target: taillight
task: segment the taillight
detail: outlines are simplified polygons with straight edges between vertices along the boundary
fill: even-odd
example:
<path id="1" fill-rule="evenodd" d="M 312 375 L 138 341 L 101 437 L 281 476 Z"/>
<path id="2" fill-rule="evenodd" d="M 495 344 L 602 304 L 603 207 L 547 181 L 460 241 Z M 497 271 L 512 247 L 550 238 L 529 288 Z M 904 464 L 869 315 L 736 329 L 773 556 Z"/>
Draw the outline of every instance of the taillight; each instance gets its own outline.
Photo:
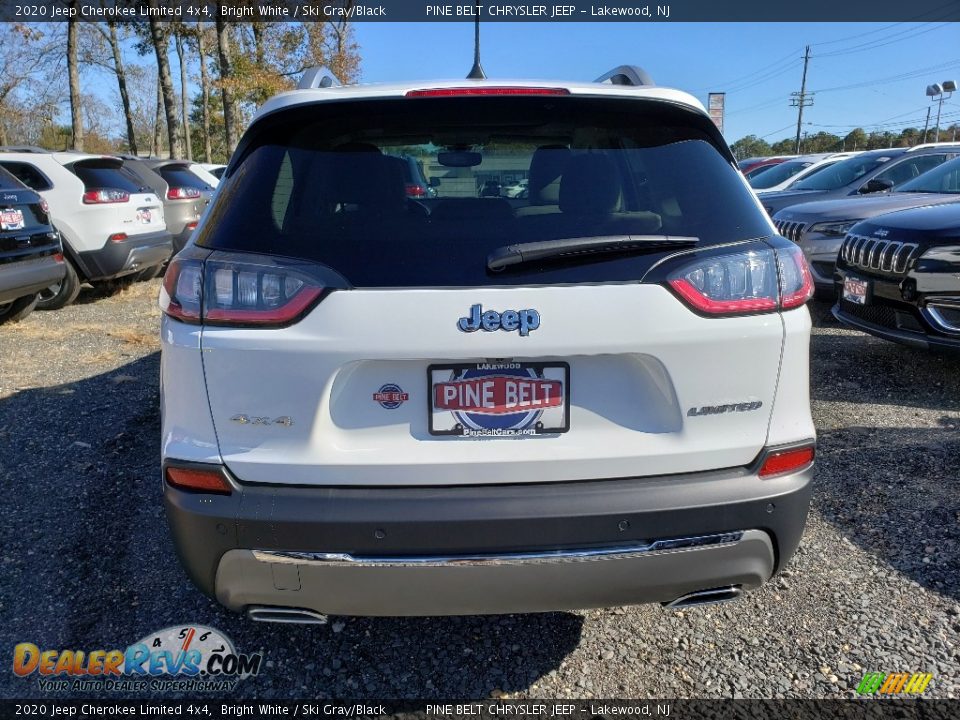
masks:
<path id="1" fill-rule="evenodd" d="M 165 471 L 166 480 L 170 485 L 179 489 L 196 492 L 228 495 L 232 494 L 232 488 L 220 469 L 215 467 L 208 469 L 192 467 L 188 468 L 172 467 L 167 467 Z"/>
<path id="2" fill-rule="evenodd" d="M 519 96 L 570 95 L 569 90 L 565 88 L 525 87 L 499 87 L 487 86 L 485 87 L 462 87 L 413 90 L 406 92 L 405 97 L 444 97 L 467 96 Z"/>
<path id="3" fill-rule="evenodd" d="M 800 470 L 813 462 L 815 455 L 815 449 L 813 445 L 803 447 L 774 451 L 767 454 L 758 473 L 760 478 L 768 478 Z"/>
<path id="4" fill-rule="evenodd" d="M 813 294 L 813 280 L 800 248 L 791 247 L 783 249 L 763 249 L 702 259 L 681 269 L 667 280 L 671 288 L 696 311 L 711 315 L 733 315 L 766 312 L 797 307 L 804 304 Z"/>
<path id="5" fill-rule="evenodd" d="M 814 282 L 808 265 L 802 250 L 795 246 L 776 249 L 780 280 L 781 304 L 782 309 L 789 309 L 801 306 L 811 299 L 814 293 Z"/>
<path id="6" fill-rule="evenodd" d="M 405 183 L 405 193 L 407 197 L 414 198 L 422 198 L 426 196 L 427 192 L 425 188 L 421 185 L 413 183 Z"/>
<path id="7" fill-rule="evenodd" d="M 161 310 L 171 317 L 187 322 L 203 322 L 212 324 L 275 327 L 286 325 L 296 320 L 318 300 L 325 290 L 322 285 L 306 275 L 276 266 L 211 259 L 204 261 L 175 258 L 170 264 L 165 275 L 160 296 Z"/>
<path id="8" fill-rule="evenodd" d="M 189 199 L 194 199 L 198 198 L 202 195 L 198 189 L 190 187 L 170 187 L 167 191 L 166 196 L 168 200 Z"/>
<path id="9" fill-rule="evenodd" d="M 122 190 L 109 188 L 97 188 L 88 190 L 83 193 L 82 200 L 84 204 L 98 204 L 125 203 L 129 201 L 131 195 L 127 192 Z"/>
<path id="10" fill-rule="evenodd" d="M 195 230 L 198 225 L 198 221 L 191 221 L 186 224 L 185 229 L 188 230 Z"/>

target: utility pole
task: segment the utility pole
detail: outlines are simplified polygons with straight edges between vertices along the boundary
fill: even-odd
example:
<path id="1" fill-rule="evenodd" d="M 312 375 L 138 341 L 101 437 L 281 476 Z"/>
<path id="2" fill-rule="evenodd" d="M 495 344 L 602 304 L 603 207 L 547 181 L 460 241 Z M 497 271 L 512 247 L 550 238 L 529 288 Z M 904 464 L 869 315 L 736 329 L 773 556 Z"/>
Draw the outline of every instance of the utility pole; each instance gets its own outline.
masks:
<path id="1" fill-rule="evenodd" d="M 928 105 L 925 124 L 922 143 L 926 143 L 927 139 L 927 134 L 929 125 L 930 113 L 931 108 Z"/>
<path id="2" fill-rule="evenodd" d="M 803 107 L 813 105 L 813 100 L 812 93 L 808 94 L 806 91 L 806 81 L 808 65 L 810 57 L 810 46 L 806 45 L 805 52 L 801 88 L 799 92 L 791 93 L 791 106 L 798 107 L 798 116 L 796 136 L 796 153 L 800 154 L 801 134 L 801 129 L 803 113 Z"/>

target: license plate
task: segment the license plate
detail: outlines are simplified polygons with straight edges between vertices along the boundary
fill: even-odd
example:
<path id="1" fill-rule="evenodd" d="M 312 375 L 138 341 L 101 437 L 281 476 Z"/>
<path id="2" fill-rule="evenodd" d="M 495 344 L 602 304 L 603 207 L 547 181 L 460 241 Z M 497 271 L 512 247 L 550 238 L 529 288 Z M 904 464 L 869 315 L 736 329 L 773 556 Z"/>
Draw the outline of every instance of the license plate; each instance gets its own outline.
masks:
<path id="1" fill-rule="evenodd" d="M 142 208 L 137 210 L 137 218 L 141 224 L 150 224 L 152 221 L 152 213 L 151 209 L 147 208 Z"/>
<path id="2" fill-rule="evenodd" d="M 843 298 L 848 301 L 857 304 L 866 305 L 868 301 L 869 283 L 868 281 L 850 277 L 844 278 L 843 293 Z"/>
<path id="3" fill-rule="evenodd" d="M 569 367 L 567 363 L 492 362 L 466 364 L 432 365 L 428 367 L 429 399 L 429 430 L 431 434 L 467 437 L 518 437 L 561 433 L 569 431 Z"/>
<path id="4" fill-rule="evenodd" d="M 20 209 L 5 209 L 0 211 L 0 230 L 16 230 L 23 229 L 25 225 L 23 213 Z"/>

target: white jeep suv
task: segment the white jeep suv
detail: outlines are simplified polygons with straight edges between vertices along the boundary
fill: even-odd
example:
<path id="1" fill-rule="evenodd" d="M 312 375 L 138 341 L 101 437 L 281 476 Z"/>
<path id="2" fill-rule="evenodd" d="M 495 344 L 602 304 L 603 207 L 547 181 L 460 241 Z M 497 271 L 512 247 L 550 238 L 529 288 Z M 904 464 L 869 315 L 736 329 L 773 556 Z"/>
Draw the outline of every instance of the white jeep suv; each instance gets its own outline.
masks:
<path id="1" fill-rule="evenodd" d="M 51 222 L 61 234 L 65 258 L 65 274 L 62 280 L 41 291 L 38 306 L 42 309 L 59 309 L 75 300 L 83 281 L 94 283 L 113 280 L 159 266 L 168 259 L 172 251 L 171 236 L 166 227 L 161 200 L 137 176 L 124 167 L 120 158 L 71 152 L 52 152 L 30 148 L 0 149 L 0 165 L 44 198 L 49 205 Z"/>
<path id="2" fill-rule="evenodd" d="M 228 607 L 262 620 L 309 621 L 328 615 L 426 615 L 522 612 L 658 602 L 685 606 L 727 600 L 766 581 L 788 561 L 799 543 L 808 509 L 814 449 L 808 382 L 810 273 L 798 248 L 777 235 L 702 106 L 687 94 L 642 83 L 644 73 L 621 67 L 596 83 L 469 81 L 338 87 L 317 81 L 268 101 L 246 132 L 190 245 L 171 262 L 162 288 L 162 487 L 175 546 L 193 583 Z M 530 175 L 525 199 L 477 198 L 475 174 L 514 171 L 521 164 Z M 409 199 L 394 155 L 414 154 L 439 181 L 437 197 Z"/>

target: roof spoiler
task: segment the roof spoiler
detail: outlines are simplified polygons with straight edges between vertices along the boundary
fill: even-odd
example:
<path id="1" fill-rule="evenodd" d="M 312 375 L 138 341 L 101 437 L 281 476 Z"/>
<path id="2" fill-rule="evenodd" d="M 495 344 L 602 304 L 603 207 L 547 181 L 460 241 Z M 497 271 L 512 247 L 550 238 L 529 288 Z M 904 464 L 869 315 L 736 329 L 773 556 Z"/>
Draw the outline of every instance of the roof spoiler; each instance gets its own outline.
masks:
<path id="1" fill-rule="evenodd" d="M 651 77 L 645 70 L 638 66 L 632 65 L 621 65 L 598 77 L 594 82 L 617 85 L 634 86 L 654 86 L 655 84 Z"/>
<path id="2" fill-rule="evenodd" d="M 298 84 L 298 89 L 310 89 L 338 87 L 342 85 L 330 69 L 324 66 L 315 66 L 306 70 L 303 75 Z"/>

